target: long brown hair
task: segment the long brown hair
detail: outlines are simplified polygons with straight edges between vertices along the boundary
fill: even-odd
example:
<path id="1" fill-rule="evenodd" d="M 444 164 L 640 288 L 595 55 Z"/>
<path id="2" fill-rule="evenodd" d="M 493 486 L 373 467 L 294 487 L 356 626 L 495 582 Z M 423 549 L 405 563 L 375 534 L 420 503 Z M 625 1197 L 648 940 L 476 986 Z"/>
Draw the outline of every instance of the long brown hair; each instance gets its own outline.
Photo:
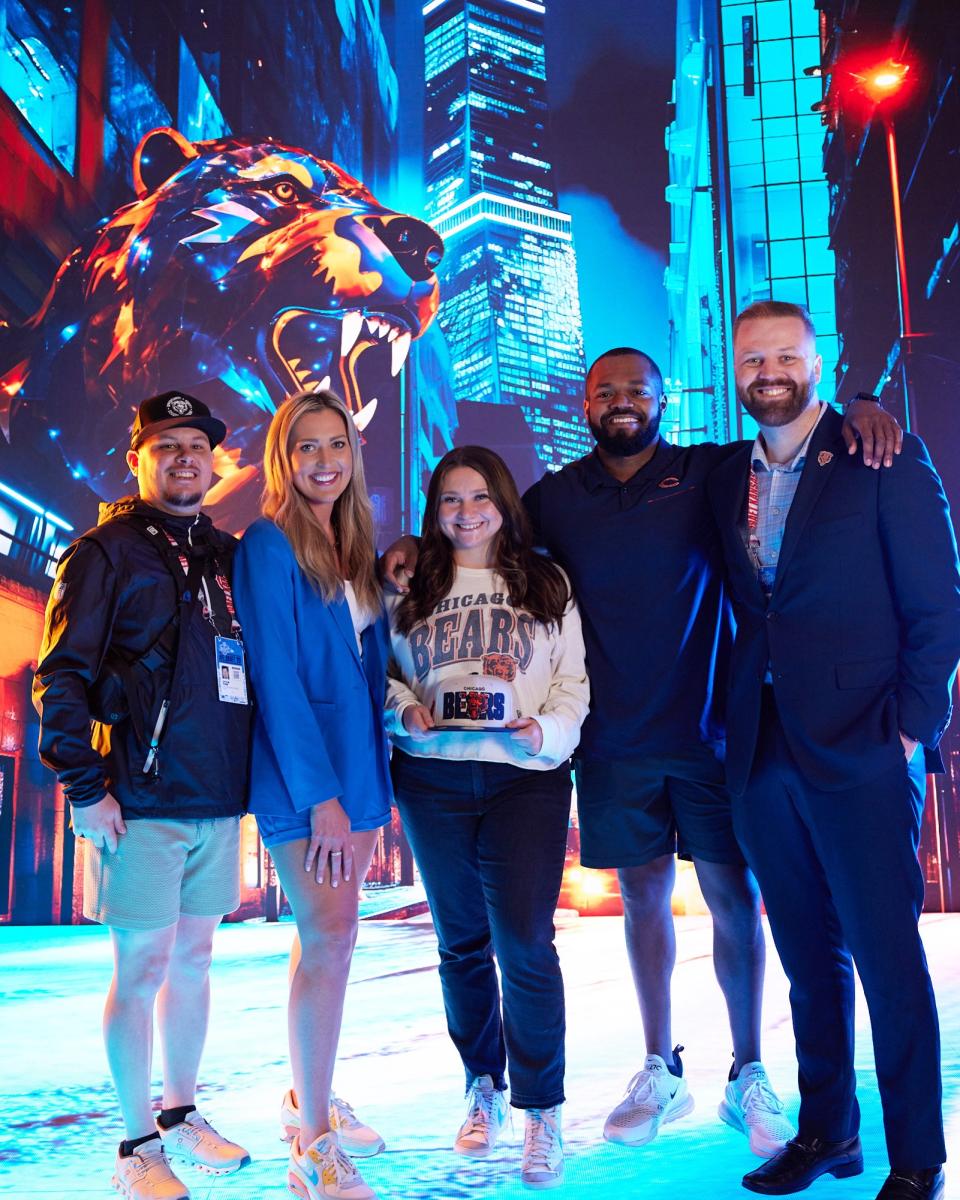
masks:
<path id="1" fill-rule="evenodd" d="M 381 593 L 376 571 L 373 510 L 367 491 L 358 434 L 350 414 L 342 400 L 330 391 L 307 389 L 286 398 L 275 411 L 267 434 L 264 458 L 265 482 L 261 510 L 287 537 L 299 565 L 328 603 L 336 598 L 345 578 L 351 581 L 359 603 L 367 612 L 376 613 L 381 606 Z M 332 522 L 339 549 L 339 567 L 334 549 L 322 533 L 308 503 L 293 483 L 291 456 L 296 426 L 302 415 L 326 410 L 334 411 L 343 419 L 352 457 L 352 474 L 346 488 L 333 505 Z"/>
<path id="2" fill-rule="evenodd" d="M 471 468 L 483 477 L 491 500 L 502 517 L 502 527 L 496 536 L 493 568 L 505 582 L 510 603 L 530 613 L 542 624 L 561 627 L 563 613 L 571 597 L 569 585 L 557 565 L 534 550 L 531 524 L 510 471 L 500 456 L 482 446 L 465 446 L 451 450 L 439 462 L 432 475 L 428 489 L 418 559 L 408 593 L 397 607 L 395 618 L 398 631 L 406 635 L 417 621 L 425 619 L 452 588 L 456 566 L 452 544 L 441 530 L 438 519 L 439 502 L 446 474 L 456 467 Z"/>

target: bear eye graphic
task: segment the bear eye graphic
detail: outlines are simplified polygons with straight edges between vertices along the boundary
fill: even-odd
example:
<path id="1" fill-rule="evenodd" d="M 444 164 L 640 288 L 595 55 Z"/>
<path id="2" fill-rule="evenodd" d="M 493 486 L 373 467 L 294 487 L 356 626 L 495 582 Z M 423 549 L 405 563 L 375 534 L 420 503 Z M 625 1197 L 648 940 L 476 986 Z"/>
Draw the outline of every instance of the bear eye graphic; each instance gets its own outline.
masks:
<path id="1" fill-rule="evenodd" d="M 296 186 L 288 180 L 282 180 L 277 182 L 269 189 L 272 195 L 278 200 L 283 203 L 291 203 L 299 200 L 299 196 Z"/>

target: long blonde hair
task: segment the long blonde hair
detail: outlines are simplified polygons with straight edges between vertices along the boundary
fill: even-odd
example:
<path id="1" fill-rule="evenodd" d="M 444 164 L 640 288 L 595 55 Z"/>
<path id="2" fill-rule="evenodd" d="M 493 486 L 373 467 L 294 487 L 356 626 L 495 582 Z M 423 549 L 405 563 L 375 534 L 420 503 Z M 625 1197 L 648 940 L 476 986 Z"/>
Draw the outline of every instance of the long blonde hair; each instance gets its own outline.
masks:
<path id="1" fill-rule="evenodd" d="M 375 614 L 383 602 L 376 571 L 373 510 L 366 486 L 359 437 L 353 420 L 343 401 L 331 391 L 306 389 L 287 397 L 276 410 L 267 434 L 264 458 L 265 483 L 261 507 L 262 513 L 283 531 L 301 568 L 317 587 L 324 599 L 330 603 L 338 594 L 345 578 L 351 581 L 358 601 L 365 610 Z M 296 425 L 303 415 L 331 410 L 343 419 L 352 456 L 352 475 L 345 490 L 333 505 L 332 524 L 339 549 L 339 567 L 334 549 L 320 530 L 308 503 L 293 483 L 291 452 Z"/>

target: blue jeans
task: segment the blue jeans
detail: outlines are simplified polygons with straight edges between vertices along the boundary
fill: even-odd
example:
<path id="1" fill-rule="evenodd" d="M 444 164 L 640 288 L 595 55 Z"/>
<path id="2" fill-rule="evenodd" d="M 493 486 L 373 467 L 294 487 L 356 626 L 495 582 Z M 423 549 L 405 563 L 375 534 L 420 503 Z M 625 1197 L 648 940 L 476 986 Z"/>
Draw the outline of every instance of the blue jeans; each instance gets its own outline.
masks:
<path id="1" fill-rule="evenodd" d="M 392 768 L 397 805 L 424 883 L 439 943 L 441 981 L 449 1033 L 464 1063 L 468 1086 L 477 1077 L 488 1073 L 503 1091 L 508 1058 L 512 1105 L 518 1108 L 546 1108 L 563 1102 L 565 1012 L 562 977 L 554 943 L 553 919 L 562 879 L 571 794 L 571 773 L 568 764 L 545 772 L 504 763 L 452 761 L 436 758 L 417 758 L 395 749 Z M 502 1007 L 494 955 L 501 971 Z"/>

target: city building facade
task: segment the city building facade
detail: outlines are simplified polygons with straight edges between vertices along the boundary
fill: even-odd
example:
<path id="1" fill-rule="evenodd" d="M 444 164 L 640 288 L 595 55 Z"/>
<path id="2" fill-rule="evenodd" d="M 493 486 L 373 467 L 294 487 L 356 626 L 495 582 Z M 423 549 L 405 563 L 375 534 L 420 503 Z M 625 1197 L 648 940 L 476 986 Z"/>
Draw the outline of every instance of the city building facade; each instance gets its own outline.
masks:
<path id="1" fill-rule="evenodd" d="M 668 429 L 679 442 L 752 436 L 756 426 L 737 407 L 731 367 L 732 322 L 738 310 L 757 300 L 771 298 L 805 304 L 813 318 L 824 363 L 822 395 L 832 401 L 838 349 L 834 295 L 835 262 L 828 229 L 829 193 L 822 162 L 823 131 L 819 114 L 811 109 L 821 98 L 820 80 L 806 72 L 820 61 L 819 16 L 810 0 L 679 0 L 677 11 L 677 62 L 673 100 L 675 117 L 666 131 L 671 176 L 666 195 L 671 209 L 670 261 L 665 278 L 669 312 Z"/>
<path id="2" fill-rule="evenodd" d="M 960 27 L 954 7 L 915 0 L 819 0 L 823 36 L 821 61 L 826 171 L 830 187 L 830 232 L 837 259 L 837 317 L 841 340 L 836 382 L 838 398 L 846 402 L 862 388 L 880 395 L 884 404 L 925 441 L 942 478 L 955 518 L 960 509 L 960 458 L 956 451 L 955 398 L 960 390 L 960 361 L 956 332 L 960 325 L 960 297 L 956 283 L 960 266 L 960 159 L 957 149 L 960 126 Z M 941 744 L 947 773 L 929 777 L 921 855 L 928 909 L 960 911 L 960 726 L 955 695 L 954 719 Z M 901 281 L 896 250 L 898 227 L 891 176 L 891 152 L 897 168 L 904 273 Z M 872 76 L 890 93 L 863 94 Z"/>

